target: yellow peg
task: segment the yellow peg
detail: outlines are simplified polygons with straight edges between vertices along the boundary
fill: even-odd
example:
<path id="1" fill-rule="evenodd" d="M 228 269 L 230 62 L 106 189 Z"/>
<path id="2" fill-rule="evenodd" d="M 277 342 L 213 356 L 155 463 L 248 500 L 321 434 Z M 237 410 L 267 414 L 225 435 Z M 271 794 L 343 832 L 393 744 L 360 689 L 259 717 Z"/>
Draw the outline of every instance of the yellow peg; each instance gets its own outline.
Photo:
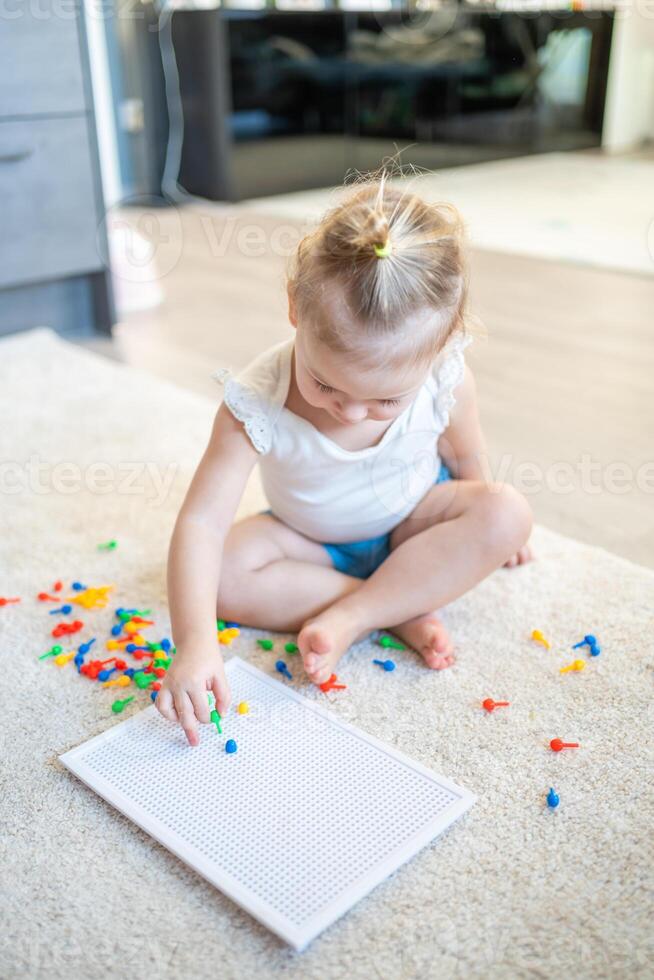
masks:
<path id="1" fill-rule="evenodd" d="M 237 707 L 238 714 L 245 714 L 249 713 L 249 706 L 247 702 L 240 702 Z"/>
<path id="2" fill-rule="evenodd" d="M 73 651 L 66 654 L 63 653 L 58 655 L 54 658 L 54 662 L 57 666 L 61 667 L 68 663 L 75 656 L 75 652 Z"/>
<path id="3" fill-rule="evenodd" d="M 95 588 L 89 588 L 70 597 L 66 601 L 74 603 L 88 609 L 105 608 L 109 600 L 109 592 L 115 587 L 112 585 Z"/>
<path id="4" fill-rule="evenodd" d="M 240 632 L 238 628 L 232 627 L 218 631 L 218 638 L 220 643 L 226 645 L 230 645 L 235 638 Z"/>
<path id="5" fill-rule="evenodd" d="M 106 642 L 106 650 L 111 651 L 117 650 L 122 648 L 122 644 L 118 643 L 116 640 L 112 639 Z"/>
<path id="6" fill-rule="evenodd" d="M 531 638 L 532 640 L 543 645 L 547 650 L 551 649 L 551 643 L 546 639 L 541 631 L 537 629 L 532 630 Z"/>
<path id="7" fill-rule="evenodd" d="M 574 661 L 570 664 L 565 667 L 560 668 L 560 673 L 566 673 L 572 671 L 578 672 L 584 670 L 586 666 L 586 662 L 579 659 Z"/>
<path id="8" fill-rule="evenodd" d="M 103 686 L 106 687 L 114 686 L 125 687 L 130 685 L 131 681 L 130 677 L 126 675 L 122 675 L 117 678 L 113 679 L 103 682 Z"/>

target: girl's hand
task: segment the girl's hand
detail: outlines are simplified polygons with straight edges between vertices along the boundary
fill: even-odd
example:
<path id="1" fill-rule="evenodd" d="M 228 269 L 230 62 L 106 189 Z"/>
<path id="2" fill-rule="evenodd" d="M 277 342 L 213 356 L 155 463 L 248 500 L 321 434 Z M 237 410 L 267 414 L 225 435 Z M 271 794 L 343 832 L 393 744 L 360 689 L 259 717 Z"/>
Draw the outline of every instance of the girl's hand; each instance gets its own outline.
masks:
<path id="1" fill-rule="evenodd" d="M 506 562 L 505 561 L 504 567 L 511 568 L 527 563 L 533 559 L 533 553 L 530 546 L 528 544 L 520 548 L 519 551 Z"/>
<path id="2" fill-rule="evenodd" d="M 178 721 L 183 728 L 190 746 L 199 745 L 198 722 L 205 724 L 211 722 L 207 692 L 212 691 L 215 697 L 216 709 L 221 716 L 225 716 L 232 697 L 225 676 L 222 657 L 214 645 L 178 649 L 155 701 L 156 706 L 163 717 L 171 721 Z"/>

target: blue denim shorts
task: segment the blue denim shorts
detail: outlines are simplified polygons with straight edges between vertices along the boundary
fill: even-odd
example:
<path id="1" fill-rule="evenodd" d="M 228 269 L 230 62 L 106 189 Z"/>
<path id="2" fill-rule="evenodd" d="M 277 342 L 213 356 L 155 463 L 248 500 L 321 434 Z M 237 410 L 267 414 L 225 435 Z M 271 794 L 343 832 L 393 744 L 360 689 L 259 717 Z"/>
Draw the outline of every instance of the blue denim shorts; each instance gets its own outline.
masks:
<path id="1" fill-rule="evenodd" d="M 381 536 L 359 541 L 342 543 L 323 543 L 336 569 L 351 576 L 366 579 L 377 569 L 390 554 L 390 545 L 391 531 Z M 446 465 L 442 463 L 437 479 L 433 482 L 436 484 L 453 479 Z M 260 513 L 273 513 L 269 509 Z"/>

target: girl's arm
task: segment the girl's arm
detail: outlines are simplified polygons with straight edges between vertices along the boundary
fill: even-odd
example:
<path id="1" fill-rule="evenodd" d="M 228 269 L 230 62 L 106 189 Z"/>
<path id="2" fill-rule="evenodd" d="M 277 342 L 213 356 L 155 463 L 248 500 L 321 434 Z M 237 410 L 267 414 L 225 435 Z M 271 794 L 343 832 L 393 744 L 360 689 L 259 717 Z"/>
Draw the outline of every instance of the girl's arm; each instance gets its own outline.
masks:
<path id="1" fill-rule="evenodd" d="M 456 402 L 451 412 L 449 426 L 441 436 L 439 442 L 439 453 L 453 475 L 458 479 L 485 480 L 489 479 L 487 450 L 479 418 L 475 381 L 472 372 L 466 364 L 463 382 L 455 389 Z"/>
<path id="2" fill-rule="evenodd" d="M 223 547 L 249 475 L 258 456 L 240 424 L 223 403 L 217 412 L 209 443 L 195 473 L 176 521 L 170 545 L 168 561 L 168 593 L 173 639 L 176 646 L 176 654 L 155 702 L 163 717 L 181 722 L 190 744 L 198 744 L 197 722 L 209 722 L 208 689 L 214 692 L 218 712 L 223 715 L 229 705 L 230 695 L 216 638 L 216 608 Z"/>

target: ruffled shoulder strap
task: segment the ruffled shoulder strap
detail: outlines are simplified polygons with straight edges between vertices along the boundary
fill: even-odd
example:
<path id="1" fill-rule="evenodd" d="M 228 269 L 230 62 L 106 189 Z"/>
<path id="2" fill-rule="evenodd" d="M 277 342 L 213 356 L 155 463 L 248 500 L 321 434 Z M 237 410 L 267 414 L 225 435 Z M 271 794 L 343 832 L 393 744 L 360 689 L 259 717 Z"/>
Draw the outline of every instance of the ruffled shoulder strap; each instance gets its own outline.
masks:
<path id="1" fill-rule="evenodd" d="M 434 397 L 434 408 L 435 420 L 439 434 L 448 427 L 450 414 L 456 400 L 454 392 L 464 379 L 465 365 L 464 350 L 472 341 L 472 337 L 457 331 L 448 341 L 436 360 L 433 366 L 430 378 Z"/>
<path id="2" fill-rule="evenodd" d="M 274 428 L 287 396 L 290 379 L 290 370 L 293 342 L 292 338 L 273 347 L 259 355 L 235 376 L 230 368 L 221 368 L 212 373 L 211 377 L 218 383 L 224 385 L 224 401 L 236 419 L 242 422 L 246 433 L 257 452 L 264 454 L 270 451 L 273 440 Z"/>

